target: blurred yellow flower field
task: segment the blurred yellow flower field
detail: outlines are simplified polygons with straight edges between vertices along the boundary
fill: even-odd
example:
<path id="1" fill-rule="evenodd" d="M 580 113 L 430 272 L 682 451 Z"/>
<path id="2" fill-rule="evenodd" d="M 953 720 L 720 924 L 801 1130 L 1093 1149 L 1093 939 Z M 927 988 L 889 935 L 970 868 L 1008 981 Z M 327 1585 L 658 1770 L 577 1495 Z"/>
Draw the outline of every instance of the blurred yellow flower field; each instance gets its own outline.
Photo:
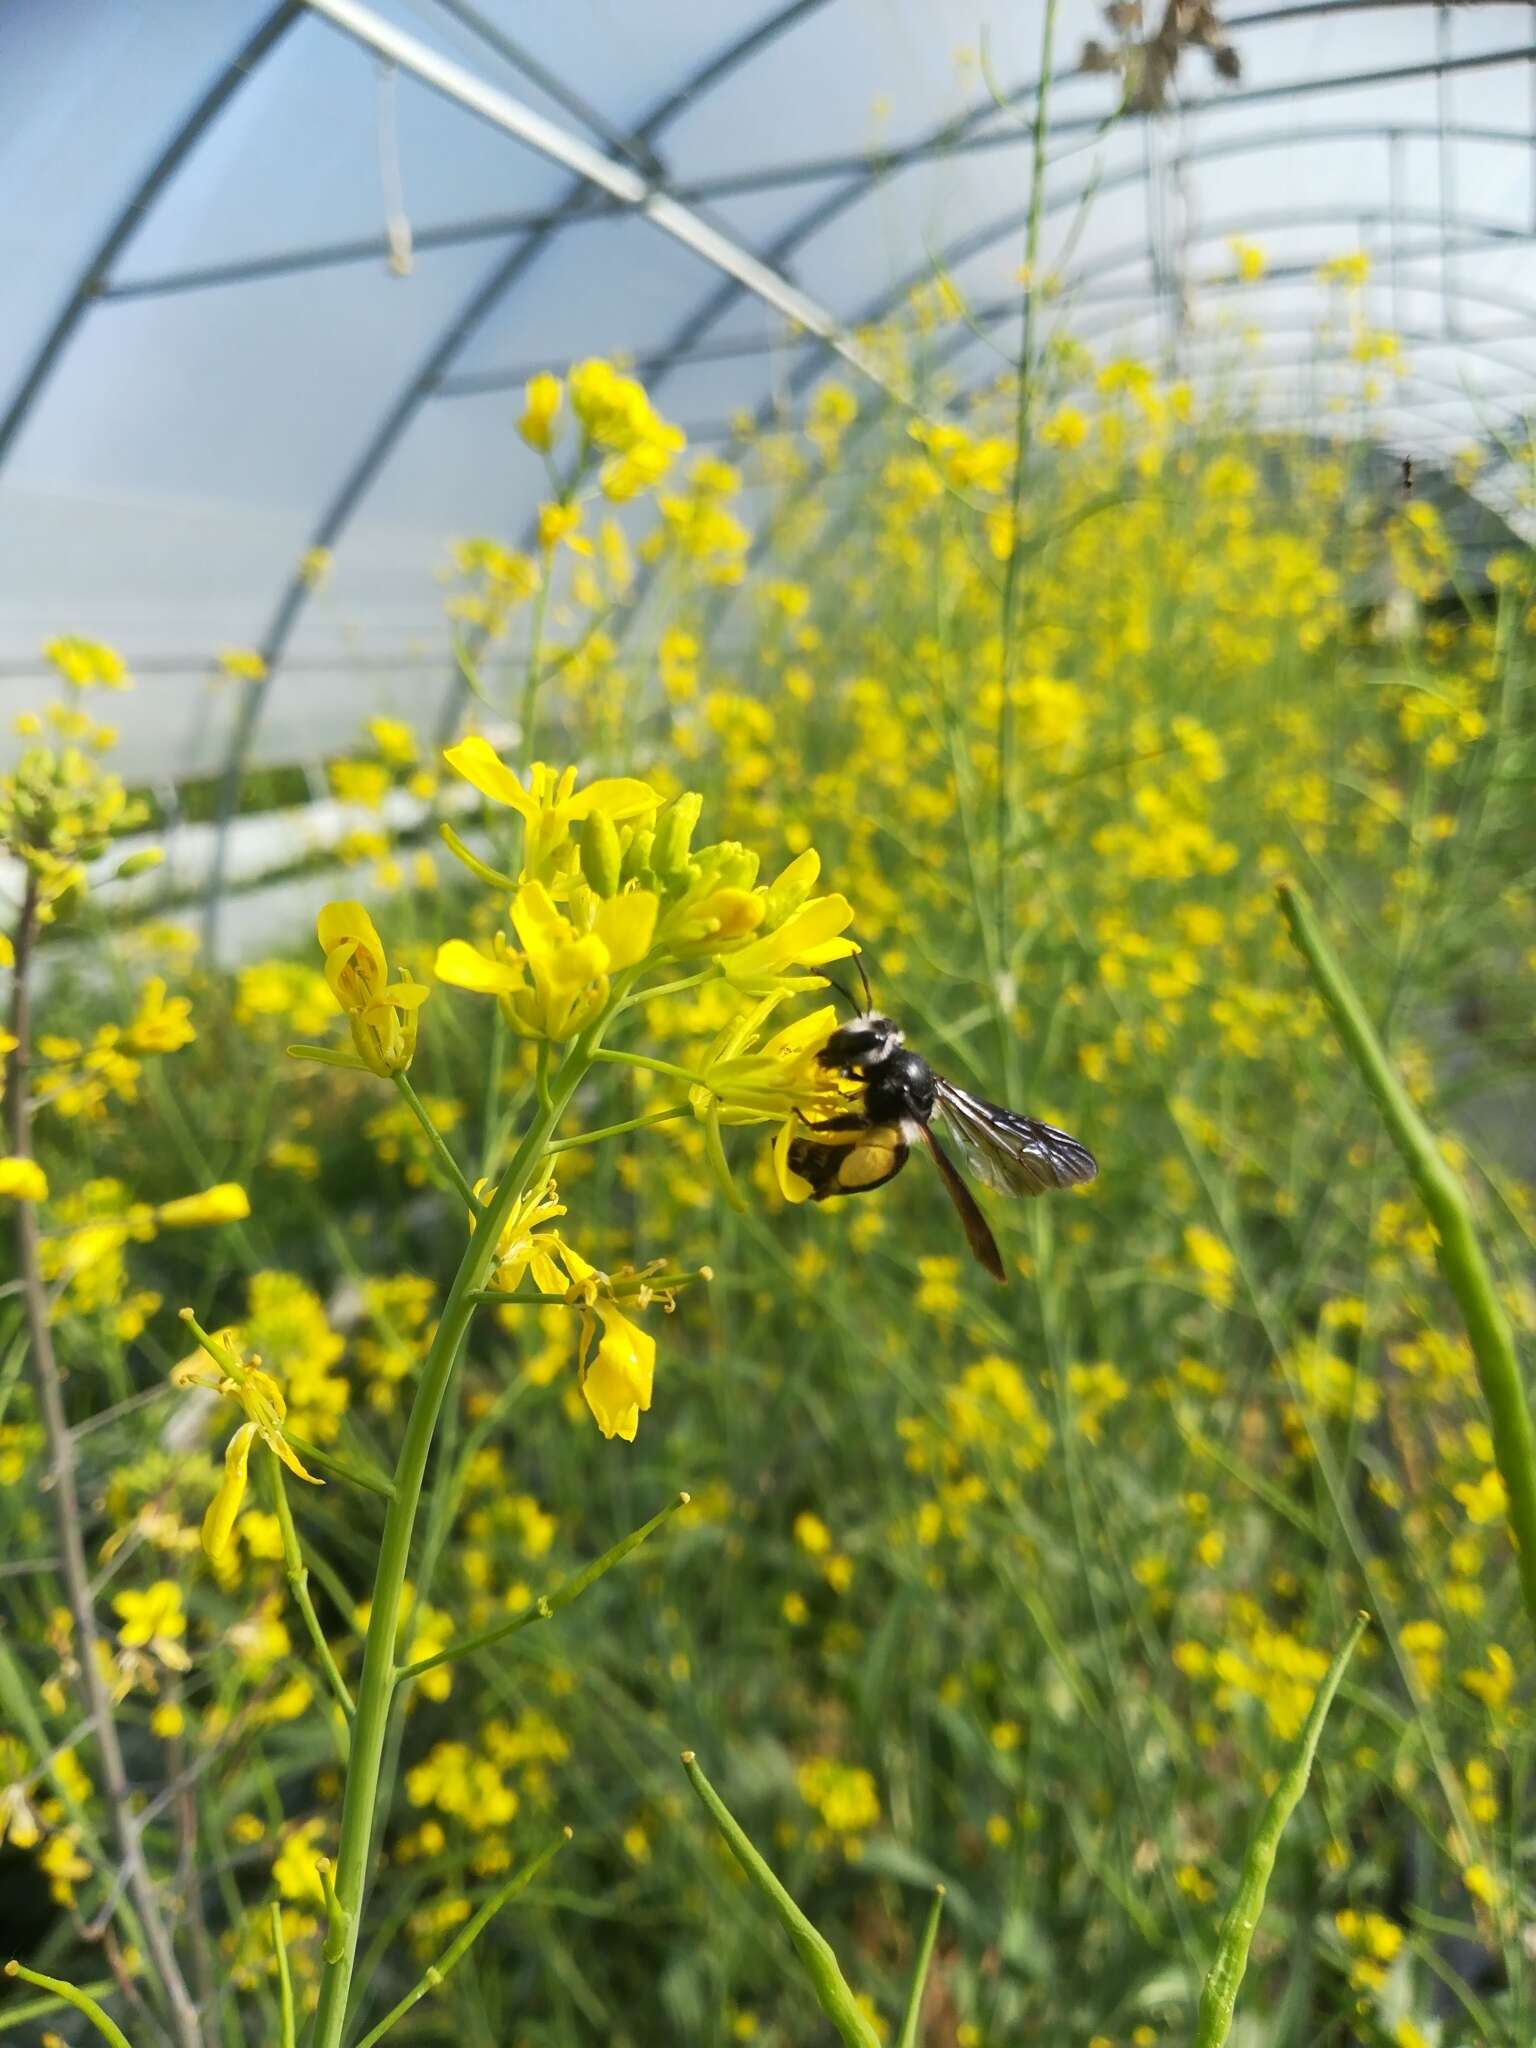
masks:
<path id="1" fill-rule="evenodd" d="M 1463 562 L 1430 498 L 1402 493 L 1355 441 L 1263 434 L 1234 402 L 1048 341 L 1024 408 L 1009 373 L 956 411 L 933 344 L 964 308 L 926 301 L 915 328 L 875 337 L 907 402 L 878 410 L 824 381 L 799 433 L 742 426 L 730 456 L 694 452 L 623 366 L 596 359 L 534 375 L 507 428 L 549 463 L 549 493 L 528 546 L 467 536 L 443 576 L 463 714 L 446 747 L 400 718 L 374 718 L 328 779 L 371 823 L 342 839 L 317 939 L 222 969 L 188 951 L 176 895 L 126 917 L 111 842 L 151 813 L 117 777 L 90 690 L 130 722 L 133 655 L 64 634 L 48 650 L 60 682 L 0 790 L 0 830 L 26 892 L 11 917 L 4 1219 L 21 1250 L 0 1302 L 0 1898 L 24 1898 L 7 1941 L 31 1972 L 91 1987 L 132 2041 L 190 2040 L 182 1998 L 217 2010 L 206 2039 L 280 2041 L 359 2042 L 435 1970 L 390 2037 L 543 2047 L 897 2040 L 930 1895 L 945 1887 L 920 2010 L 926 2048 L 1220 2041 L 1258 2044 L 1434 2048 L 1530 2038 L 1529 1617 L 1521 1600 L 1519 1439 L 1437 1223 L 1275 898 L 1300 883 L 1486 1256 L 1489 1316 L 1533 1340 L 1531 559 Z M 980 1190 L 1009 1284 L 981 1272 L 926 1160 L 870 1195 L 820 1207 L 786 1161 L 797 1137 L 860 1104 L 859 1080 L 820 1061 L 860 972 L 916 1050 L 966 1089 L 1082 1134 L 1100 1179 L 1032 1204 Z"/>

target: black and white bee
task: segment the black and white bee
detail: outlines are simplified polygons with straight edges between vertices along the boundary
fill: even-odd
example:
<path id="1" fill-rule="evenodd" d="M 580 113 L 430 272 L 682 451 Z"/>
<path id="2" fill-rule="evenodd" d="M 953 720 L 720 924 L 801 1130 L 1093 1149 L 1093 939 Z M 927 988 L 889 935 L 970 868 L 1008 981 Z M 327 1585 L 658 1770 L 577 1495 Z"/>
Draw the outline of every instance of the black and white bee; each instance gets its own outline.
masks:
<path id="1" fill-rule="evenodd" d="M 912 1146 L 921 1140 L 937 1168 L 977 1261 L 1001 1284 L 1007 1277 L 993 1232 L 960 1172 L 931 1127 L 936 1120 L 952 1139 L 967 1169 L 982 1186 L 1020 1198 L 1093 1181 L 1098 1164 L 1086 1147 L 1060 1129 L 981 1099 L 936 1073 L 924 1058 L 905 1047 L 902 1033 L 891 1020 L 869 1008 L 832 1033 L 817 1057 L 820 1065 L 861 1083 L 863 1097 L 857 1109 L 820 1123 L 811 1123 L 789 1144 L 788 1166 L 811 1186 L 813 1200 L 867 1192 L 886 1184 L 904 1167 Z"/>

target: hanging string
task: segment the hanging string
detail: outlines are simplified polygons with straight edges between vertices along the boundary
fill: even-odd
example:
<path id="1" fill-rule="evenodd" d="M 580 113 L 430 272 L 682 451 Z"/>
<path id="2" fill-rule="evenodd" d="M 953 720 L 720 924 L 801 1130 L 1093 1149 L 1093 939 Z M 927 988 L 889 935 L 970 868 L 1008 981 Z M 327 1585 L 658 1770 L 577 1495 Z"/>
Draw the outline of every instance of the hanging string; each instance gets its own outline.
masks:
<path id="1" fill-rule="evenodd" d="M 381 189 L 384 207 L 389 269 L 398 277 L 408 277 L 413 271 L 413 243 L 411 227 L 406 208 L 399 153 L 396 114 L 396 66 L 389 61 L 378 66 L 377 137 Z"/>

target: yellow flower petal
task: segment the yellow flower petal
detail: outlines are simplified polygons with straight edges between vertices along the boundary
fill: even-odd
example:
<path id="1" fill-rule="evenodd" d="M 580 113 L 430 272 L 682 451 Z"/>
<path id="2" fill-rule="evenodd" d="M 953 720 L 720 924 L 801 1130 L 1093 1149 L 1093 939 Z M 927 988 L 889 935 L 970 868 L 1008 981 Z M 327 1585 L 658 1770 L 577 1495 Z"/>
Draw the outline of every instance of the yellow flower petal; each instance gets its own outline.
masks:
<path id="1" fill-rule="evenodd" d="M 162 1227 L 177 1228 L 222 1224 L 247 1218 L 251 1213 L 249 1198 L 242 1186 L 234 1183 L 222 1183 L 200 1193 L 179 1198 L 159 1206 L 155 1216 Z"/>
<path id="2" fill-rule="evenodd" d="M 781 1125 L 774 1142 L 772 1155 L 775 1178 L 781 1193 L 787 1202 L 797 1205 L 809 1200 L 815 1194 L 812 1185 L 790 1167 L 788 1161 L 789 1149 L 801 1127 L 798 1118 L 787 1118 Z"/>
<path id="3" fill-rule="evenodd" d="M 561 808 L 569 819 L 580 822 L 596 810 L 614 820 L 625 819 L 659 807 L 660 799 L 656 791 L 644 782 L 634 778 L 608 778 L 597 781 L 571 796 Z"/>
<path id="4" fill-rule="evenodd" d="M 655 1351 L 655 1341 L 610 1304 L 598 1304 L 597 1312 L 603 1322 L 603 1334 L 595 1358 L 583 1378 L 583 1392 L 588 1406 L 605 1438 L 633 1442 L 637 1432 L 639 1414 L 651 1406 Z"/>
<path id="5" fill-rule="evenodd" d="M 444 750 L 444 760 L 460 775 L 485 796 L 511 807 L 521 816 L 530 819 L 536 816 L 538 808 L 513 772 L 484 738 L 478 735 L 471 735 L 455 746 Z"/>
<path id="6" fill-rule="evenodd" d="M 511 963 L 493 960 L 465 941 L 456 939 L 440 944 L 434 963 L 434 973 L 439 981 L 471 991 L 496 995 L 515 992 L 524 985 L 520 970 Z"/>
<path id="7" fill-rule="evenodd" d="M 209 1559 L 216 1562 L 225 1552 L 247 1487 L 249 1454 L 257 1433 L 256 1424 L 247 1422 L 235 1431 L 226 1447 L 224 1477 L 204 1516 L 201 1535 L 202 1546 Z"/>
<path id="8" fill-rule="evenodd" d="M 637 964 L 651 950 L 659 907 L 659 898 L 650 891 L 635 890 L 602 902 L 594 922 L 594 932 L 607 950 L 609 968 L 620 969 Z"/>

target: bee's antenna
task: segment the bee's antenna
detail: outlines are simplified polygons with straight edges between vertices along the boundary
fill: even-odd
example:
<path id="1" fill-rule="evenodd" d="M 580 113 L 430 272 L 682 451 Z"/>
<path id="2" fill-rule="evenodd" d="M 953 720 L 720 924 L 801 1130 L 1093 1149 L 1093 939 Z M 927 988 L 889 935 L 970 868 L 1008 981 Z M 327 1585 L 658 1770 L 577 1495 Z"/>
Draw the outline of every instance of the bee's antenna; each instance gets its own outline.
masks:
<path id="1" fill-rule="evenodd" d="M 826 974 L 822 976 L 848 1006 L 851 1014 L 856 1016 L 860 1013 L 858 1004 L 841 982 Z"/>
<path id="2" fill-rule="evenodd" d="M 858 952 L 853 955 L 864 993 L 866 1014 L 873 1012 L 874 1006 L 870 984 L 863 960 L 862 953 Z"/>

